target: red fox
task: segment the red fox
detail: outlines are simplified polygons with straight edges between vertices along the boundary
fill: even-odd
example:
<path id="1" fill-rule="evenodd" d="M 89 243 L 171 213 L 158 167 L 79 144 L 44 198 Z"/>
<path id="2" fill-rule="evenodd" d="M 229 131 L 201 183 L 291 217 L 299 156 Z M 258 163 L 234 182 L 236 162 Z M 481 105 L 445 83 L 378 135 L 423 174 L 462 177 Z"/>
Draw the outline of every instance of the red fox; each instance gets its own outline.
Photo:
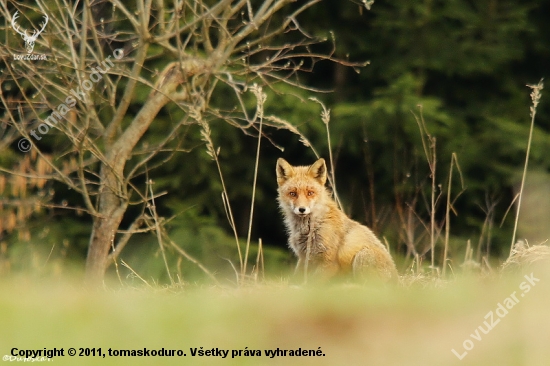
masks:
<path id="1" fill-rule="evenodd" d="M 397 270 L 391 256 L 385 247 L 370 229 L 349 218 L 338 208 L 325 187 L 327 172 L 325 160 L 321 158 L 310 166 L 292 166 L 284 159 L 278 158 L 276 169 L 278 188 L 278 200 L 289 236 L 288 244 L 298 258 L 297 271 L 304 266 L 309 253 L 308 263 L 321 278 L 328 279 L 338 274 L 351 272 L 362 279 L 365 275 L 374 274 L 384 280 L 397 280 Z"/>

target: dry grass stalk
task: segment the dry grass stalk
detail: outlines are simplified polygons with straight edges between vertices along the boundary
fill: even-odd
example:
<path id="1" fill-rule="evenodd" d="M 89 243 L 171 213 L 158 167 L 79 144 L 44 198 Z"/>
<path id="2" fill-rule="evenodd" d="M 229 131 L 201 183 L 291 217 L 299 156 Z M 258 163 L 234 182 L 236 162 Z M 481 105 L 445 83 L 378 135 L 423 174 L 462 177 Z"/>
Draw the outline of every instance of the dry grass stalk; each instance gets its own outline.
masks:
<path id="1" fill-rule="evenodd" d="M 541 79 L 537 85 L 526 85 L 533 90 L 530 95 L 531 96 L 532 104 L 530 108 L 531 123 L 530 128 L 525 161 L 521 183 L 519 194 L 513 233 L 512 237 L 512 241 L 510 251 L 510 256 L 512 253 L 514 248 L 514 244 L 516 240 L 516 236 L 522 198 L 526 177 L 528 165 L 534 127 L 534 123 L 536 114 L 536 109 L 540 100 L 541 96 L 541 91 L 543 88 L 543 79 Z"/>
<path id="2" fill-rule="evenodd" d="M 422 105 L 418 106 L 420 113 L 419 117 L 413 113 L 414 116 L 419 128 L 423 147 L 430 171 L 431 184 L 430 217 L 430 238 L 431 260 L 431 265 L 432 271 L 435 270 L 435 265 L 434 261 L 435 255 L 436 227 L 435 220 L 436 202 L 439 197 L 436 198 L 436 169 L 437 165 L 436 146 L 436 138 L 430 134 L 425 123 L 422 112 Z"/>
<path id="3" fill-rule="evenodd" d="M 252 272 L 253 272 L 253 277 L 255 282 L 259 281 L 258 280 L 259 274 L 261 269 L 262 280 L 265 281 L 265 273 L 264 260 L 263 247 L 262 240 L 263 239 L 259 238 L 258 249 L 255 266 Z"/>
<path id="4" fill-rule="evenodd" d="M 461 265 L 462 269 L 465 271 L 476 271 L 480 269 L 481 264 L 473 259 L 473 255 L 474 251 L 471 245 L 471 241 L 469 240 L 468 239 L 465 255 L 464 261 Z"/>
<path id="5" fill-rule="evenodd" d="M 240 264 L 240 268 L 243 268 L 243 257 L 242 255 L 235 223 L 230 203 L 229 198 L 218 157 L 219 151 L 214 148 L 214 144 L 211 138 L 211 131 L 207 122 L 202 117 L 202 113 L 199 108 L 191 108 L 190 113 L 191 117 L 199 123 L 201 127 L 201 132 L 202 140 L 206 143 L 207 153 L 216 163 L 223 191 L 222 194 L 222 200 L 227 217 L 233 232 L 238 252 Z"/>
<path id="6" fill-rule="evenodd" d="M 263 122 L 264 110 L 264 106 L 267 96 L 263 91 L 261 86 L 254 84 L 251 88 L 251 90 L 254 94 L 257 100 L 256 113 L 254 120 L 259 119 L 258 140 L 255 163 L 252 193 L 249 223 L 246 246 L 244 261 L 244 265 L 241 266 L 241 276 L 245 276 L 246 272 L 249 251 L 251 236 L 252 226 L 254 211 L 254 206 L 256 191 L 257 176 L 259 164 L 260 151 L 261 143 Z"/>
<path id="7" fill-rule="evenodd" d="M 450 229 L 450 211 L 452 210 L 456 213 L 454 210 L 453 205 L 456 200 L 464 191 L 464 183 L 462 173 L 458 161 L 456 153 L 452 153 L 449 177 L 447 197 L 446 211 L 445 228 L 445 233 L 444 252 L 442 268 L 442 275 L 445 276 L 447 264 L 448 247 L 449 243 Z M 452 182 L 453 170 L 454 165 L 456 165 L 462 185 L 462 189 L 457 195 L 453 201 L 451 201 L 451 186 Z"/>
<path id="8" fill-rule="evenodd" d="M 337 193 L 335 176 L 334 167 L 335 167 L 332 152 L 330 133 L 329 122 L 330 124 L 330 109 L 327 109 L 325 105 L 320 101 L 316 98 L 312 97 L 309 99 L 317 103 L 322 107 L 321 118 L 326 127 L 327 141 L 328 146 L 329 156 L 331 171 L 331 175 L 329 181 L 332 187 L 333 192 L 335 200 L 339 208 L 342 210 L 344 209 Z"/>

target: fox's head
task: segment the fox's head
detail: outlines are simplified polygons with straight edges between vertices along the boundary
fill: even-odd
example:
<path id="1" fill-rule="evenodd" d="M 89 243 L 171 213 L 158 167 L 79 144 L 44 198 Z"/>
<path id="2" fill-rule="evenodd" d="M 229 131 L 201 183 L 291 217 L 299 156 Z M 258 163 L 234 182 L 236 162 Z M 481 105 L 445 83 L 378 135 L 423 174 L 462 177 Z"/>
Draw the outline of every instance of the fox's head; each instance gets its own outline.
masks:
<path id="1" fill-rule="evenodd" d="M 310 166 L 291 166 L 285 159 L 278 158 L 276 169 L 279 197 L 278 199 L 282 209 L 290 213 L 302 216 L 311 214 L 316 205 L 320 203 L 326 199 L 327 195 L 324 185 L 327 179 L 327 172 L 325 160 L 321 158 Z"/>

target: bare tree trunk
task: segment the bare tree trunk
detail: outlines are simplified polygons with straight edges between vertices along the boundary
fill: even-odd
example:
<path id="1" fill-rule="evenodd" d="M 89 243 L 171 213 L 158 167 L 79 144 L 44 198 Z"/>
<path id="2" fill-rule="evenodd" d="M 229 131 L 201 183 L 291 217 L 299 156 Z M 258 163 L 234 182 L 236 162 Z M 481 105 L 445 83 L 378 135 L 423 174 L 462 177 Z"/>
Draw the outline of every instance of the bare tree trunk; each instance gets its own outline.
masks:
<path id="1" fill-rule="evenodd" d="M 107 260 L 110 248 L 115 248 L 115 237 L 128 205 L 126 187 L 128 182 L 124 174 L 124 170 L 126 163 L 130 158 L 135 147 L 163 106 L 176 97 L 173 92 L 177 86 L 183 82 L 183 77 L 179 63 L 168 64 L 163 74 L 165 78 L 157 91 L 152 92 L 147 101 L 131 124 L 115 141 L 110 148 L 105 149 L 108 151 L 105 162 L 103 162 L 100 173 L 100 179 L 101 185 L 98 200 L 98 215 L 94 219 L 86 263 L 86 278 L 88 283 L 95 284 L 101 281 L 109 264 Z"/>
<path id="2" fill-rule="evenodd" d="M 116 183 L 116 177 L 109 167 L 103 165 L 101 173 L 101 181 L 106 182 L 100 195 L 99 200 L 99 216 L 94 218 L 93 226 L 88 251 L 86 262 L 86 278 L 89 283 L 96 283 L 102 280 L 105 272 L 109 264 L 107 260 L 110 248 L 114 246 L 115 237 L 120 224 L 127 207 L 127 202 L 120 199 L 112 189 Z"/>

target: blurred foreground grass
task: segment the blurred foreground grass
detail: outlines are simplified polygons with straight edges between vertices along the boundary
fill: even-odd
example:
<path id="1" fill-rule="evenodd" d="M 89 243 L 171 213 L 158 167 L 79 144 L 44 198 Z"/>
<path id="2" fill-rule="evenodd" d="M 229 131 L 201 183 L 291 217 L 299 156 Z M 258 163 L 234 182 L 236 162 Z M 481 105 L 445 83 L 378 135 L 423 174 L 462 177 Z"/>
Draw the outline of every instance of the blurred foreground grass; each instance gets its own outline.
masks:
<path id="1" fill-rule="evenodd" d="M 93 291 L 71 282 L 44 282 L 22 278 L 5 281 L 0 285 L 0 356 L 9 355 L 12 348 L 25 349 L 64 348 L 65 356 L 51 359 L 57 365 L 163 365 L 167 364 L 212 365 L 548 365 L 550 358 L 550 271 L 547 265 L 527 268 L 495 278 L 461 276 L 439 286 L 411 287 L 333 285 L 313 288 L 297 287 L 275 283 L 239 288 L 196 286 L 177 288 L 127 288 Z M 186 357 L 71 357 L 66 353 L 71 348 L 101 348 L 103 353 L 113 350 L 164 349 L 184 350 Z M 317 351 L 320 347 L 325 356 L 315 357 L 266 357 L 264 351 L 278 348 L 289 350 L 305 349 Z M 190 348 L 201 348 L 205 351 L 214 348 L 229 350 L 228 358 L 191 356 Z M 515 292 L 518 302 L 502 317 L 497 316 L 496 309 Z M 232 350 L 261 350 L 262 356 L 231 358 Z M 520 286 L 531 273 L 538 280 L 526 293 Z M 493 312 L 493 328 L 485 335 L 478 327 L 492 324 L 488 312 Z M 461 361 L 450 349 L 463 356 Z"/>

